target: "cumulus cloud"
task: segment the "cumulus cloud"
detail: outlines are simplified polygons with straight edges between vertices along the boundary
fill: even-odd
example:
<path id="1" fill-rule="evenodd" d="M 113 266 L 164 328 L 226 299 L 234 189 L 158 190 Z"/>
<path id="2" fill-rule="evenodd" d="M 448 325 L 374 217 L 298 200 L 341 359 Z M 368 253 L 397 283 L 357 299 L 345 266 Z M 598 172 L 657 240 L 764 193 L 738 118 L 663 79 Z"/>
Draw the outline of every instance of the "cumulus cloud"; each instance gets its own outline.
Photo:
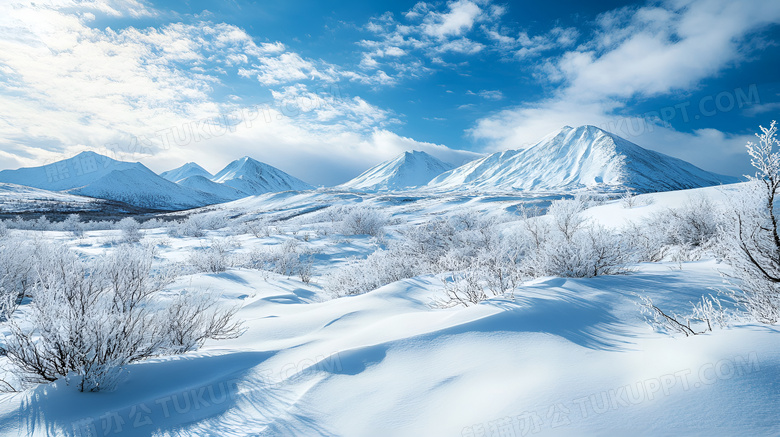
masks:
<path id="1" fill-rule="evenodd" d="M 400 123 L 394 114 L 358 96 L 343 96 L 337 82 L 354 81 L 371 85 L 392 83 L 393 79 L 382 70 L 369 74 L 352 71 L 295 53 L 280 42 L 258 42 L 238 26 L 207 21 L 165 24 L 155 27 L 94 28 L 90 24 L 98 14 L 124 17 L 153 16 L 158 13 L 139 0 L 100 0 L 77 2 L 62 0 L 41 5 L 27 1 L 0 5 L 0 166 L 5 168 L 38 165 L 90 150 L 127 160 L 140 160 L 159 172 L 194 159 L 214 170 L 239 156 L 252 155 L 313 183 L 339 183 L 380 160 L 392 157 L 405 147 L 442 152 L 447 148 L 400 137 L 386 129 Z M 270 98 L 259 105 L 231 94 L 217 99 L 226 75 L 231 73 L 253 81 L 268 92 Z M 381 56 L 391 59 L 405 56 L 402 47 L 385 47 Z"/>
<path id="2" fill-rule="evenodd" d="M 393 72 L 397 78 L 417 77 L 434 72 L 433 66 L 455 66 L 456 64 L 447 62 L 441 57 L 448 56 L 471 56 L 490 48 L 486 43 L 490 41 L 487 34 L 495 27 L 505 11 L 503 7 L 491 4 L 490 0 L 455 0 L 441 4 L 419 2 L 411 9 L 402 14 L 399 21 L 390 13 L 385 13 L 373 18 L 366 24 L 365 29 L 374 35 L 359 42 L 365 48 L 360 65 L 363 70 L 386 69 Z M 398 59 L 387 60 L 390 56 Z"/>

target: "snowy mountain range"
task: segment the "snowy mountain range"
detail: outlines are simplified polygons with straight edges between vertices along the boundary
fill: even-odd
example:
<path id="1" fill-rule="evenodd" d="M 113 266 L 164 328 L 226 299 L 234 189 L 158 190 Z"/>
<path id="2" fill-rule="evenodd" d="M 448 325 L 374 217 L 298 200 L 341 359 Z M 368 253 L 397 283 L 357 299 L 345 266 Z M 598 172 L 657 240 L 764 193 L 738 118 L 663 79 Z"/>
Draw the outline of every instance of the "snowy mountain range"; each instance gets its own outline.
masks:
<path id="1" fill-rule="evenodd" d="M 391 191 L 417 188 L 425 185 L 437 176 L 456 167 L 436 158 L 427 153 L 420 151 L 405 152 L 393 159 L 377 165 L 366 171 L 357 177 L 335 188 L 340 189 L 369 192 L 384 191 Z"/>
<path id="2" fill-rule="evenodd" d="M 275 168 L 246 157 L 230 164 L 213 179 L 205 169 L 194 163 L 158 175 L 142 164 L 119 161 L 91 152 L 84 152 L 71 158 L 43 166 L 0 171 L 0 183 L 12 184 L 53 192 L 116 201 L 143 208 L 161 210 L 181 210 L 230 201 L 253 195 L 276 191 L 313 188 L 311 186 Z"/>
<path id="3" fill-rule="evenodd" d="M 593 126 L 583 126 L 576 128 L 566 126 L 527 149 L 506 151 L 495 153 L 439 175 L 430 182 L 425 188 L 438 191 L 468 190 L 487 191 L 565 191 L 585 189 L 612 191 L 629 189 L 638 192 L 658 192 L 701 187 L 738 182 L 739 178 L 720 175 L 702 170 L 685 161 L 643 148 L 615 135 Z"/>
<path id="4" fill-rule="evenodd" d="M 622 138 L 593 126 L 570 127 L 566 126 L 527 149 L 498 152 L 467 163 L 457 168 L 424 152 L 411 151 L 371 168 L 352 180 L 334 188 L 338 190 L 370 192 L 416 190 L 435 192 L 463 191 L 492 192 L 543 191 L 563 192 L 579 190 L 654 192 L 703 187 L 738 182 L 739 178 L 720 175 L 702 170 L 685 161 L 645 149 Z M 0 183 L 31 187 L 52 192 L 116 201 L 142 208 L 161 210 L 181 210 L 237 200 L 245 197 L 284 191 L 308 191 L 314 187 L 270 165 L 245 157 L 232 162 L 214 176 L 198 164 L 192 163 L 157 175 L 142 164 L 119 161 L 91 152 L 84 152 L 71 158 L 43 166 L 0 171 Z M 58 198 L 53 194 L 42 197 Z"/>

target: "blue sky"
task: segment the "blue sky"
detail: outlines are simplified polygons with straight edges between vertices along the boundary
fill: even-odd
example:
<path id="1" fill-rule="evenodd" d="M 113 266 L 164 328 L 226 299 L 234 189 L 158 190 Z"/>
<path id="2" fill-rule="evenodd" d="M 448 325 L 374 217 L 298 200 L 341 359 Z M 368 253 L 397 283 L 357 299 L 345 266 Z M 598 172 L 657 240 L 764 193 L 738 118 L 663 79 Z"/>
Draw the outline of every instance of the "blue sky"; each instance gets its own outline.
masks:
<path id="1" fill-rule="evenodd" d="M 89 150 L 144 163 L 158 172 L 195 160 L 213 173 L 232 160 L 248 154 L 317 185 L 343 182 L 374 164 L 409 149 L 426 150 L 448 161 L 461 162 L 479 153 L 526 147 L 564 125 L 594 124 L 643 146 L 684 159 L 709 170 L 738 176 L 751 170 L 743 147 L 760 124 L 767 125 L 780 111 L 780 45 L 780 1 L 675 0 L 652 2 L 599 1 L 502 2 L 487 0 L 369 2 L 351 1 L 242 1 L 49 0 L 34 2 L 13 0 L 0 5 L 0 168 L 39 165 Z"/>

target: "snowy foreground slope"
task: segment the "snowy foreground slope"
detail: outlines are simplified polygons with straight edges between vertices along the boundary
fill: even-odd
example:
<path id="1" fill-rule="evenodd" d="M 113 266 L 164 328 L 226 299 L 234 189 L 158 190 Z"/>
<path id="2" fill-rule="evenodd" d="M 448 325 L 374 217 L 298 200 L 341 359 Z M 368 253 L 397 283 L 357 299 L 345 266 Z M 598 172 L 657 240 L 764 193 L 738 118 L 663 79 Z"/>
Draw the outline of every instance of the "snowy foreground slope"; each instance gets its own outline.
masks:
<path id="1" fill-rule="evenodd" d="M 425 185 L 437 176 L 454 168 L 451 164 L 446 163 L 422 151 L 405 152 L 393 159 L 379 164 L 366 171 L 357 177 L 337 187 L 339 189 L 371 192 L 380 191 L 391 191 L 417 188 Z"/>
<path id="2" fill-rule="evenodd" d="M 593 126 L 582 126 L 575 128 L 567 127 L 551 134 L 527 149 L 499 152 L 474 161 L 436 177 L 427 185 L 430 189 L 441 191 L 461 190 L 500 191 L 522 190 L 527 191 L 562 191 L 588 188 L 609 191 L 629 189 L 638 192 L 653 192 L 686 189 L 738 182 L 738 178 L 719 175 L 702 170 L 685 161 L 642 148 L 622 138 Z"/>
<path id="3" fill-rule="evenodd" d="M 282 219 L 268 237 L 243 234 L 228 237 L 228 230 L 212 231 L 204 238 L 170 238 L 161 230 L 149 231 L 144 240 L 157 244 L 165 261 L 186 260 L 187 251 L 210 244 L 211 239 L 231 240 L 237 254 L 295 239 L 316 253 L 313 284 L 263 271 L 232 269 L 220 274 L 198 274 L 181 277 L 172 288 L 219 294 L 226 304 L 238 305 L 247 330 L 239 339 L 210 343 L 199 352 L 133 364 L 125 381 L 113 393 L 80 393 L 60 381 L 17 394 L 0 395 L 0 434 L 5 435 L 436 436 L 604 435 L 688 436 L 778 435 L 780 431 L 780 327 L 744 323 L 696 337 L 671 337 L 652 332 L 639 315 L 633 293 L 646 294 L 669 311 L 684 312 L 691 302 L 723 285 L 719 272 L 729 269 L 716 261 L 642 263 L 630 274 L 586 279 L 541 278 L 523 285 L 511 296 L 494 298 L 475 306 L 443 309 L 431 304 L 444 297 L 441 276 L 425 276 L 399 281 L 359 296 L 333 298 L 322 290 L 328 274 L 354 256 L 363 257 L 377 249 L 377 242 L 368 237 L 319 234 L 320 223 L 306 222 L 307 214 L 328 205 L 359 203 L 383 207 L 400 224 L 472 209 L 512 215 L 521 198 L 453 196 L 446 198 L 325 193 L 277 193 L 208 208 L 208 214 L 266 214 Z M 718 203 L 733 195 L 733 187 L 713 188 L 646 195 L 655 201 L 627 209 L 617 201 L 586 210 L 586 214 L 610 227 L 688 202 L 691 196 L 706 195 Z M 71 243 L 75 249 L 89 256 L 110 249 L 117 232 L 103 230 Z M 68 235 L 47 232 L 44 237 L 69 241 Z M 387 231 L 392 239 L 395 225 Z"/>

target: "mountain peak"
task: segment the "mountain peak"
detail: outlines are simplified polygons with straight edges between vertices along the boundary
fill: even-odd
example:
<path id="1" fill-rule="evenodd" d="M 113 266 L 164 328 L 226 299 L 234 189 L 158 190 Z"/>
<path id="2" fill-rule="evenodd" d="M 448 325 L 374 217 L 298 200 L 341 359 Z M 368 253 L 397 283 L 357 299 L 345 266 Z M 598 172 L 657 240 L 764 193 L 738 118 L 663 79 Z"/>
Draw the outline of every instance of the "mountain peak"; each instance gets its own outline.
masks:
<path id="1" fill-rule="evenodd" d="M 160 176 L 167 180 L 177 183 L 192 176 L 202 176 L 208 178 L 214 177 L 209 172 L 196 163 L 192 162 L 188 162 L 180 167 L 161 173 Z"/>
<path id="2" fill-rule="evenodd" d="M 497 153 L 465 165 L 435 178 L 429 185 L 432 189 L 465 189 L 493 191 L 568 191 L 580 189 L 593 189 L 610 191 L 630 189 L 640 192 L 665 191 L 701 187 L 735 182 L 739 179 L 707 172 L 684 161 L 643 148 L 618 136 L 592 125 L 585 125 L 574 128 L 567 126 L 546 136 L 540 141 L 527 149 Z"/>
<path id="3" fill-rule="evenodd" d="M 312 189 L 312 186 L 272 166 L 256 160 L 247 155 L 230 163 L 222 170 L 210 179 L 214 182 L 230 186 L 248 195 L 256 195 L 270 192 L 296 190 L 305 190 Z"/>
<path id="4" fill-rule="evenodd" d="M 451 164 L 446 163 L 425 152 L 412 150 L 404 152 L 392 159 L 379 164 L 375 166 L 348 182 L 338 187 L 344 189 L 362 191 L 388 191 L 409 189 L 423 186 L 436 176 L 453 168 Z"/>

